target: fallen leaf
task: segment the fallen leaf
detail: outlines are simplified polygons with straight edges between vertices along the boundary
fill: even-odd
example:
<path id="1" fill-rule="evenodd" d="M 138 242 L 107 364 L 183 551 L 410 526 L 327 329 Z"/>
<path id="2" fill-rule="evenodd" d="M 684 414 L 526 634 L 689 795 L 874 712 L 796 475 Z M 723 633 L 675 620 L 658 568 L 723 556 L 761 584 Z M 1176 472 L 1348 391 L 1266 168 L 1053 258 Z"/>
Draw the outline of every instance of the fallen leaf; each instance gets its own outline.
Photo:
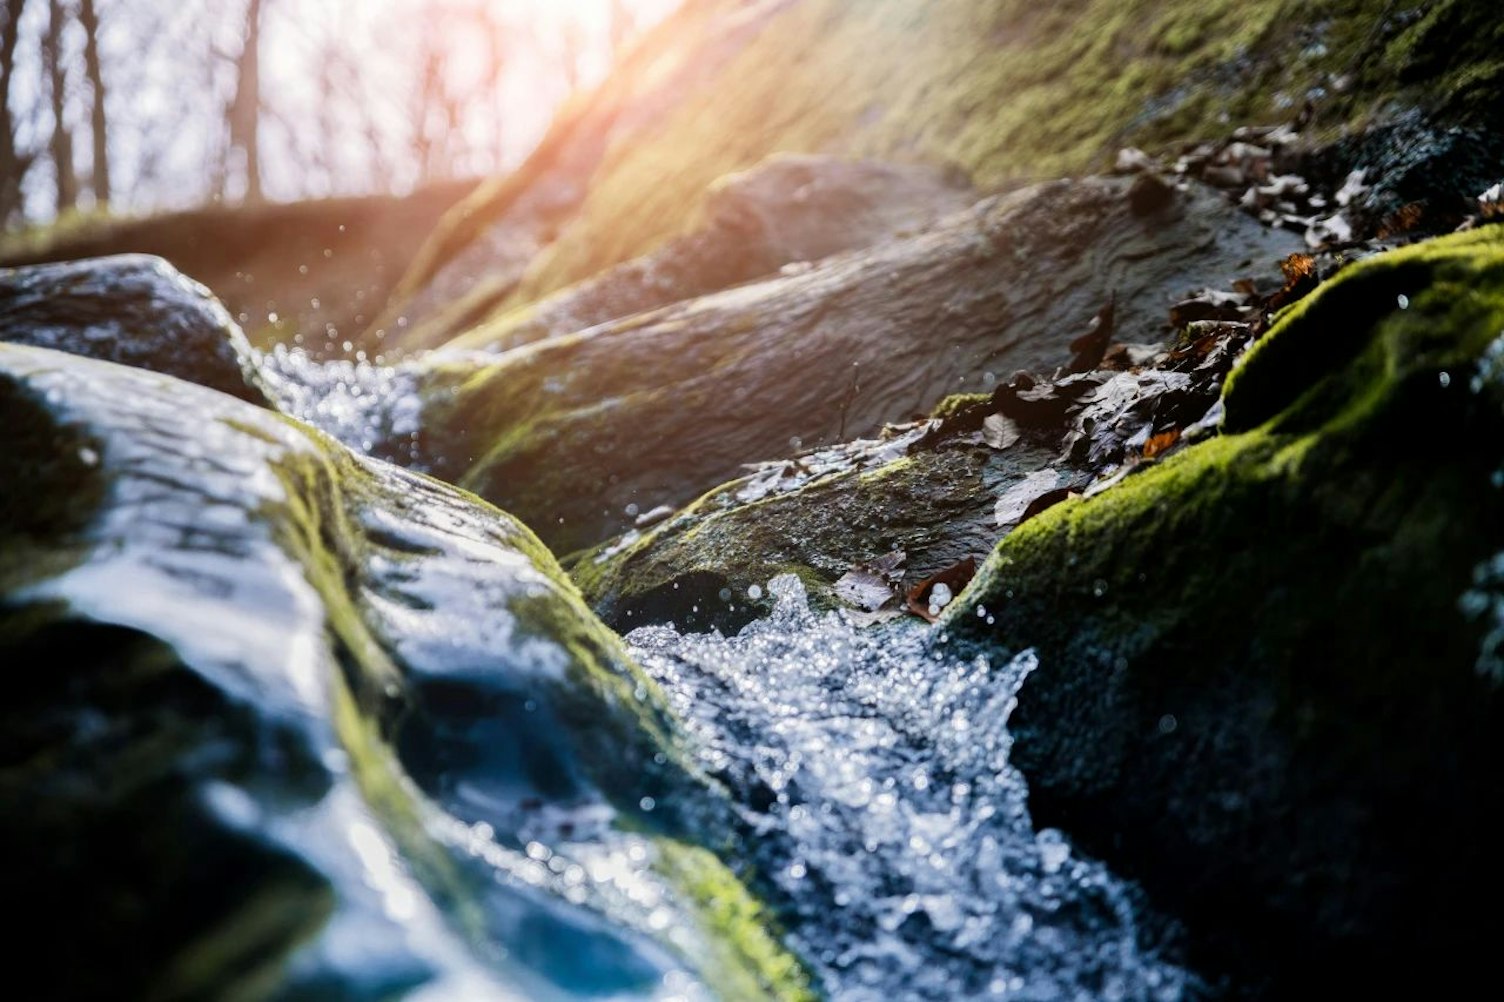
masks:
<path id="1" fill-rule="evenodd" d="M 1090 372 L 1100 364 L 1114 333 L 1116 294 L 1114 290 L 1107 302 L 1095 315 L 1086 333 L 1072 341 L 1069 346 L 1074 355 L 1067 371 L 1074 373 Z"/>
<path id="2" fill-rule="evenodd" d="M 1080 496 L 1078 492 L 1068 487 L 1061 487 L 1046 492 L 1038 496 L 1028 505 L 1019 521 L 1020 526 L 1037 515 L 1069 499 Z"/>
<path id="3" fill-rule="evenodd" d="M 1419 228 L 1424 221 L 1425 212 L 1423 203 L 1416 202 L 1407 204 L 1388 216 L 1380 226 L 1375 236 L 1377 240 L 1384 240 L 1409 233 Z"/>
<path id="4" fill-rule="evenodd" d="M 894 550 L 887 553 L 873 561 L 856 564 L 833 585 L 834 591 L 840 599 L 857 608 L 869 612 L 876 612 L 897 597 L 897 584 L 902 575 L 902 566 L 906 559 L 906 552 Z"/>
<path id="5" fill-rule="evenodd" d="M 888 608 L 870 612 L 855 610 L 842 610 L 843 614 L 851 625 L 859 629 L 892 621 L 904 615 L 906 610 L 896 608 Z"/>
<path id="6" fill-rule="evenodd" d="M 876 572 L 895 581 L 902 576 L 902 568 L 907 558 L 906 552 L 901 550 L 890 550 L 881 557 L 869 562 L 866 566 Z"/>
<path id="7" fill-rule="evenodd" d="M 848 572 L 835 582 L 834 591 L 841 600 L 859 609 L 869 612 L 874 612 L 886 605 L 896 596 L 891 584 L 882 576 L 865 569 L 856 569 Z"/>
<path id="8" fill-rule="evenodd" d="M 931 623 L 938 621 L 939 615 L 964 589 L 976 574 L 976 562 L 974 557 L 968 557 L 913 586 L 907 593 L 907 605 L 910 611 Z"/>
<path id="9" fill-rule="evenodd" d="M 1000 526 L 1010 526 L 1019 524 L 1023 519 L 1030 505 L 1035 499 L 1048 492 L 1055 489 L 1059 481 L 1059 473 L 1053 469 L 1045 469 L 1031 474 L 1005 492 L 996 503 L 995 510 L 996 524 Z"/>
<path id="10" fill-rule="evenodd" d="M 1016 423 L 1001 414 L 992 414 L 984 420 L 982 430 L 983 441 L 992 448 L 1000 451 L 1008 449 L 1020 440 L 1021 432 Z"/>
<path id="11" fill-rule="evenodd" d="M 634 525 L 639 528 L 645 528 L 656 524 L 665 520 L 673 515 L 676 509 L 668 505 L 660 505 L 636 518 Z"/>
<path id="12" fill-rule="evenodd" d="M 1152 459 L 1162 454 L 1175 446 L 1180 441 L 1181 433 L 1180 428 L 1171 428 L 1170 430 L 1151 436 L 1143 447 L 1142 454 L 1146 459 Z"/>

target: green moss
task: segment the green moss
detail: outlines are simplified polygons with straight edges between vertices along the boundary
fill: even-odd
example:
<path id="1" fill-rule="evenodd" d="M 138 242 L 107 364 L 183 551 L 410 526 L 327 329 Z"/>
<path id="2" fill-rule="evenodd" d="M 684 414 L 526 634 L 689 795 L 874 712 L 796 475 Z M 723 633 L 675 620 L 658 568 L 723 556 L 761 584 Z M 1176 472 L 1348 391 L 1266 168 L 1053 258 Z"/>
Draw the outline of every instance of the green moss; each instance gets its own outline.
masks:
<path id="1" fill-rule="evenodd" d="M 991 393 L 962 393 L 950 395 L 942 399 L 930 412 L 930 418 L 943 420 L 954 417 L 972 408 L 985 405 L 991 400 Z"/>
<path id="2" fill-rule="evenodd" d="M 813 1002 L 817 997 L 800 962 L 779 942 L 776 924 L 764 908 L 716 857 L 701 848 L 660 841 L 656 867 L 671 885 L 678 887 L 709 936 L 706 947 L 711 956 L 696 958 L 718 997 L 730 1002 L 755 1002 L 769 999 L 781 1002 Z"/>
<path id="3" fill-rule="evenodd" d="M 1216 955 L 1212 963 L 1271 965 L 1261 974 L 1281 978 L 1303 958 L 1348 977 L 1371 977 L 1373 962 L 1426 925 L 1419 951 L 1434 956 L 1465 951 L 1473 935 L 1439 903 L 1463 892 L 1493 842 L 1437 832 L 1472 831 L 1478 814 L 1496 810 L 1497 683 L 1477 669 L 1485 624 L 1467 617 L 1461 605 L 1477 567 L 1504 548 L 1504 498 L 1491 481 L 1504 463 L 1504 404 L 1496 387 L 1470 385 L 1479 355 L 1504 335 L 1504 230 L 1496 228 L 1436 240 L 1356 264 L 1282 319 L 1228 382 L 1226 434 L 1187 450 L 1092 499 L 1059 504 L 1002 541 L 947 620 L 956 635 L 1012 651 L 1035 648 L 1041 665 L 1020 695 L 1015 760 L 1027 775 L 1039 823 L 1061 825 L 1138 877 L 1212 939 L 1221 934 L 1249 949 Z M 1233 775 L 1237 798 L 1218 800 Z"/>

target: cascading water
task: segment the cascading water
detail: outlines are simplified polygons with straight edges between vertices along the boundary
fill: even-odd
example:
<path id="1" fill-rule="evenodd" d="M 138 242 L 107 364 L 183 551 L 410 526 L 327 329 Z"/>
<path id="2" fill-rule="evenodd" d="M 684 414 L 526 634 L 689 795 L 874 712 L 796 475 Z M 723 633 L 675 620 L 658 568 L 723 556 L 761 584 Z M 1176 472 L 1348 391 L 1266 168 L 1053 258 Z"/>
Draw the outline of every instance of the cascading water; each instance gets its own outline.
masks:
<path id="1" fill-rule="evenodd" d="M 1185 971 L 1157 956 L 1139 925 L 1134 892 L 1100 865 L 1077 856 L 1059 831 L 1031 829 L 1024 780 L 1008 763 L 1007 719 L 1020 684 L 1035 663 L 1028 653 L 1000 666 L 950 650 L 942 637 L 900 624 L 859 630 L 837 613 L 813 614 L 797 577 L 771 581 L 776 611 L 733 637 L 679 634 L 670 626 L 642 627 L 627 636 L 636 659 L 660 682 L 693 737 L 704 767 L 734 789 L 746 830 L 747 860 L 778 890 L 796 950 L 819 971 L 831 998 L 863 1002 L 887 999 L 1170 999 L 1183 997 L 1194 984 Z"/>
<path id="2" fill-rule="evenodd" d="M 1029 653 L 999 665 L 949 648 L 943 636 L 907 623 L 859 628 L 837 613 L 814 614 L 797 578 L 770 582 L 777 610 L 734 636 L 678 633 L 671 625 L 640 628 L 627 637 L 634 657 L 660 685 L 686 730 L 700 766 L 732 793 L 740 826 L 739 858 L 726 861 L 774 903 L 793 950 L 811 966 L 824 993 L 837 1000 L 1072 999 L 1170 1000 L 1198 994 L 1200 983 L 1156 944 L 1168 934 L 1163 919 L 1146 920 L 1140 894 L 1100 864 L 1078 855 L 1060 831 L 1032 829 L 1023 777 L 1008 763 L 1007 717 L 1034 662 Z M 255 360 L 279 405 L 357 450 L 417 459 L 416 369 L 347 361 L 323 361 L 280 349 Z M 530 842 L 526 860 L 459 826 L 449 837 L 505 881 L 519 880 L 519 865 L 540 884 L 568 897 L 588 847 Z"/>

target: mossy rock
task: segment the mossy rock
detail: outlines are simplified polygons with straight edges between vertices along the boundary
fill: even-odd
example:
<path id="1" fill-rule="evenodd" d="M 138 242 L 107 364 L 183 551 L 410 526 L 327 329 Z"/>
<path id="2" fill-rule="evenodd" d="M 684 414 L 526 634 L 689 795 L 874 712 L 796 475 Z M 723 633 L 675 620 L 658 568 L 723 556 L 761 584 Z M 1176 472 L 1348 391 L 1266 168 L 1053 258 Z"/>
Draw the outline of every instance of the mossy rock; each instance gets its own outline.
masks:
<path id="1" fill-rule="evenodd" d="M 266 392 L 250 363 L 250 347 L 238 325 L 206 288 L 186 277 L 161 258 L 130 254 L 105 258 L 0 270 L 0 342 L 55 349 L 155 371 L 206 386 L 254 403 L 267 404 Z"/>
<path id="2" fill-rule="evenodd" d="M 798 274 L 780 276 L 506 352 L 490 364 L 437 351 L 425 362 L 426 450 L 437 472 L 515 513 L 561 554 L 587 548 L 633 527 L 628 511 L 680 505 L 741 474 L 743 465 L 876 433 L 885 422 L 917 415 L 960 388 L 986 389 L 1019 368 L 1048 372 L 1072 359 L 1068 345 L 1116 292 L 1120 339 L 1150 344 L 1168 337 L 1168 306 L 1194 288 L 1276 273 L 1275 263 L 1300 244 L 1292 233 L 1265 229 L 1207 188 L 1191 185 L 1155 214 L 1137 215 L 1128 204 L 1129 180 L 1092 178 L 1041 185 L 982 202 L 925 232 L 826 260 Z"/>
<path id="3" fill-rule="evenodd" d="M 672 971 L 725 990 L 726 999 L 805 998 L 806 979 L 755 900 L 712 854 L 734 840 L 723 792 L 694 770 L 658 691 L 584 605 L 551 556 L 521 524 L 460 490 L 359 456 L 285 417 L 159 374 L 38 348 L 0 345 L 1 456 L 20 500 L 0 508 L 0 660 L 12 672 L 0 774 L 8 899 L 27 912 L 26 954 L 58 972 L 61 997 L 119 994 L 160 998 L 395 997 L 422 984 L 442 993 L 645 992 Z M 675 917 L 665 932 L 628 908 L 526 877 L 532 843 L 569 853 L 620 852 Z M 693 850 L 701 855 L 695 886 L 677 884 L 664 859 Z M 706 883 L 739 892 L 714 909 L 699 900 Z"/>
<path id="4" fill-rule="evenodd" d="M 1501 702 L 1497 631 L 1504 618 L 1494 567 L 1504 546 L 1504 384 L 1504 229 L 1494 227 L 1424 243 L 1355 265 L 1286 314 L 1227 384 L 1225 435 L 1192 448 L 1092 499 L 1062 504 L 1002 541 L 946 624 L 954 638 L 1010 651 L 1035 648 L 1040 665 L 1019 694 L 1013 759 L 1028 778 L 1036 824 L 1057 826 L 1131 876 L 1188 922 L 1206 965 L 1228 971 L 1242 990 L 1275 998 L 1296 991 L 1455 987 L 1487 971 L 1497 924 L 1465 906 L 1503 891 L 1494 861 L 1500 832 Z"/>
<path id="5" fill-rule="evenodd" d="M 812 607 L 819 609 L 849 607 L 833 590 L 845 573 L 899 550 L 905 555 L 900 569 L 905 583 L 917 583 L 971 558 L 979 564 L 1007 530 L 995 524 L 996 497 L 1026 475 L 1059 464 L 1058 428 L 999 451 L 955 435 L 932 446 L 918 447 L 919 429 L 892 443 L 860 442 L 800 460 L 810 471 L 785 463 L 786 478 L 773 469 L 722 485 L 660 524 L 570 557 L 565 565 L 593 608 L 608 624 L 620 630 L 668 622 L 688 632 L 714 628 L 730 633 L 771 610 L 773 599 L 766 586 L 776 576 L 793 573 L 803 581 Z M 1083 488 L 1090 477 L 1067 468 L 1059 480 Z"/>

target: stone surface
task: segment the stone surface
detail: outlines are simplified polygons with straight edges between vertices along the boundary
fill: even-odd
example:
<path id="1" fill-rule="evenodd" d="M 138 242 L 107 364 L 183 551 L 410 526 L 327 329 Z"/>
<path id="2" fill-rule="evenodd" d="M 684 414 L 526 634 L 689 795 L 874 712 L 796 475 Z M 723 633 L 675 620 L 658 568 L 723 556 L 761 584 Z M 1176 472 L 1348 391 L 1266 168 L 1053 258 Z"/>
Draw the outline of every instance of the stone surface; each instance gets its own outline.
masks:
<path id="1" fill-rule="evenodd" d="M 651 993 L 666 976 L 722 986 L 728 998 L 803 997 L 802 974 L 769 933 L 757 904 L 715 858 L 694 844 L 730 837 L 720 796 L 685 761 L 657 690 L 591 615 L 538 541 L 514 520 L 454 488 L 361 457 L 287 418 L 162 375 L 37 348 L 0 344 L 0 473 L 0 657 L 12 686 L 0 720 L 0 841 L 5 899 L 27 919 L 11 939 L 60 996 L 389 998 L 422 987 L 442 997 L 517 999 Z"/>
<path id="2" fill-rule="evenodd" d="M 1124 342 L 1163 341 L 1169 305 L 1200 286 L 1277 273 L 1276 263 L 1298 245 L 1298 236 L 1262 228 L 1209 191 L 1193 185 L 1159 214 L 1138 217 L 1129 206 L 1127 179 L 1087 179 L 1047 184 L 983 202 L 917 235 L 831 258 L 802 273 L 773 278 L 506 353 L 492 362 L 437 353 L 428 362 L 426 436 L 436 471 L 517 514 L 560 554 L 590 546 L 633 525 L 626 511 L 678 505 L 737 475 L 743 465 L 874 433 L 886 422 L 922 412 L 959 388 L 987 389 L 1019 368 L 1048 372 L 1071 361 L 1070 345 L 1114 292 L 1118 298 L 1117 332 Z"/>
<path id="3" fill-rule="evenodd" d="M 1204 966 L 1230 972 L 1240 989 L 1271 998 L 1309 991 L 1452 991 L 1487 972 L 1496 925 L 1468 905 L 1498 896 L 1499 768 L 1504 765 L 1499 554 L 1504 546 L 1504 382 L 1504 230 L 1494 227 L 1385 254 L 1353 266 L 1287 315 L 1228 381 L 1224 433 L 1085 501 L 1062 504 L 1003 540 L 946 624 L 953 636 L 999 650 L 1033 649 L 1040 662 L 1019 695 L 1013 756 L 1028 779 L 1036 821 L 1060 827 L 1143 883 L 1155 899 L 1187 920 Z"/>
<path id="4" fill-rule="evenodd" d="M 54 349 L 156 371 L 218 390 L 251 402 L 266 403 L 266 396 L 249 366 L 250 349 L 240 328 L 207 289 L 181 274 L 163 259 L 144 255 L 121 255 L 97 259 L 0 270 L 0 341 Z"/>
<path id="5" fill-rule="evenodd" d="M 502 350 L 714 292 L 787 269 L 807 268 L 812 261 L 926 228 L 943 216 L 969 207 L 978 197 L 964 178 L 934 168 L 781 153 L 748 170 L 716 182 L 697 224 L 653 253 L 605 271 L 527 307 L 481 325 L 449 343 L 455 349 Z"/>

